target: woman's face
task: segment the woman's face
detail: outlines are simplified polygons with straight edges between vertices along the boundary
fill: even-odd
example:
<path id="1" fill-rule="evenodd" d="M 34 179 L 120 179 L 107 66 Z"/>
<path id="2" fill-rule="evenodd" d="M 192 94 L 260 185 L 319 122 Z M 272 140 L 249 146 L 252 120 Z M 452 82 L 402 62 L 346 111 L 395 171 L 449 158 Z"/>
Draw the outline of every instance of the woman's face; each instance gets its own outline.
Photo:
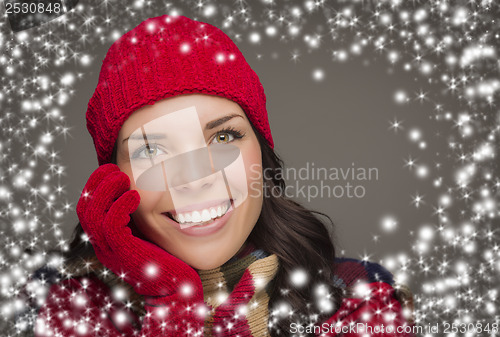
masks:
<path id="1" fill-rule="evenodd" d="M 220 266 L 237 253 L 244 243 L 254 227 L 260 214 L 263 200 L 262 193 L 254 193 L 262 190 L 262 166 L 260 145 L 244 112 L 238 104 L 222 97 L 199 94 L 191 94 L 171 97 L 143 107 L 134 112 L 123 125 L 117 138 L 117 165 L 131 179 L 131 188 L 139 192 L 141 199 L 139 207 L 132 215 L 134 224 L 144 237 L 185 262 L 194 268 L 204 270 Z M 233 154 L 219 160 L 213 149 L 223 149 L 223 153 Z M 227 165 L 227 169 L 214 169 L 217 160 Z M 153 171 L 157 174 L 143 174 L 147 179 L 141 180 L 141 174 Z M 234 154 L 239 152 L 240 156 L 235 160 Z M 148 167 L 157 169 L 148 171 Z"/>

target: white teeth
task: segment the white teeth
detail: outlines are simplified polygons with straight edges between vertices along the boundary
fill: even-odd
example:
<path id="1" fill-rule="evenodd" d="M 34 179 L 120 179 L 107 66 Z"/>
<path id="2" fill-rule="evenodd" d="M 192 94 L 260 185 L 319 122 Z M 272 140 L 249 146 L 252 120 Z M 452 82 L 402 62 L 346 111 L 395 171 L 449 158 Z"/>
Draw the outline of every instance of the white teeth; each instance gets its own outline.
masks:
<path id="1" fill-rule="evenodd" d="M 199 212 L 198 211 L 194 211 L 192 214 L 192 222 L 201 222 L 201 217 Z"/>
<path id="2" fill-rule="evenodd" d="M 202 212 L 201 216 L 202 220 L 203 221 L 207 221 L 211 219 L 211 217 L 210 212 L 206 209 L 205 208 Z"/>
<path id="3" fill-rule="evenodd" d="M 223 204 L 216 207 L 212 207 L 204 209 L 197 211 L 182 213 L 178 213 L 172 217 L 181 224 L 186 223 L 199 223 L 206 222 L 211 220 L 222 216 L 226 213 L 230 206 L 230 201 L 228 201 Z"/>

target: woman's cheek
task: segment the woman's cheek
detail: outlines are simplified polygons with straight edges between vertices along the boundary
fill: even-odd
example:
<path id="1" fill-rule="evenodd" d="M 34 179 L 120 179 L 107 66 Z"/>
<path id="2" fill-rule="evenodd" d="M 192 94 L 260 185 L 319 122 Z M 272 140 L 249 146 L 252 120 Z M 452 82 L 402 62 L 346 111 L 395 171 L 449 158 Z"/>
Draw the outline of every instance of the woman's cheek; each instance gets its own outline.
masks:
<path id="1" fill-rule="evenodd" d="M 158 208 L 162 205 L 160 202 L 165 193 L 166 192 L 160 191 L 148 191 L 136 189 L 140 196 L 140 203 L 136 211 L 137 215 L 144 216 L 148 213 L 154 212 L 155 208 L 158 212 L 167 211 L 166 206 L 164 210 Z"/>
<path id="2" fill-rule="evenodd" d="M 257 142 L 257 146 L 253 147 L 246 152 L 246 156 L 244 157 L 247 182 L 250 197 L 255 196 L 255 192 L 261 192 L 262 188 L 263 180 L 262 161 L 260 148 Z"/>
<path id="3" fill-rule="evenodd" d="M 260 161 L 260 157 L 255 155 L 247 146 L 240 149 L 240 155 L 237 159 L 224 169 L 225 176 L 227 180 L 232 197 L 235 201 L 235 206 L 237 207 L 243 203 L 249 196 L 252 197 L 252 188 L 255 188 L 254 184 L 259 184 L 259 179 L 258 168 L 256 172 L 250 169 L 251 166 L 255 166 L 255 161 L 258 160 Z M 256 166 L 261 166 L 259 162 Z"/>
<path id="4" fill-rule="evenodd" d="M 141 189 L 137 186 L 131 170 L 128 172 L 126 172 L 130 179 L 130 190 L 135 190 L 139 193 L 140 199 L 140 203 L 138 207 L 137 211 L 142 211 L 151 210 L 158 205 L 161 199 L 166 192 L 164 191 L 150 191 Z"/>

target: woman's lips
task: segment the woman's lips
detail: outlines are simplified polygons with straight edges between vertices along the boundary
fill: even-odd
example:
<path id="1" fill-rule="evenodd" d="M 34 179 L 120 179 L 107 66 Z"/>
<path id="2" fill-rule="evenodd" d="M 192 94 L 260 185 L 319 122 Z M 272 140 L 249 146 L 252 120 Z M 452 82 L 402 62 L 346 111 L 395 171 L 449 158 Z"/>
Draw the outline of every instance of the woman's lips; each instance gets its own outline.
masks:
<path id="1" fill-rule="evenodd" d="M 231 204 L 229 208 L 226 213 L 222 216 L 214 220 L 204 224 L 197 225 L 193 225 L 185 228 L 181 228 L 181 224 L 171 218 L 168 214 L 168 212 L 162 214 L 167 221 L 181 232 L 187 235 L 194 236 L 205 236 L 213 234 L 217 232 L 222 229 L 229 219 L 234 209 L 234 203 L 231 199 Z"/>

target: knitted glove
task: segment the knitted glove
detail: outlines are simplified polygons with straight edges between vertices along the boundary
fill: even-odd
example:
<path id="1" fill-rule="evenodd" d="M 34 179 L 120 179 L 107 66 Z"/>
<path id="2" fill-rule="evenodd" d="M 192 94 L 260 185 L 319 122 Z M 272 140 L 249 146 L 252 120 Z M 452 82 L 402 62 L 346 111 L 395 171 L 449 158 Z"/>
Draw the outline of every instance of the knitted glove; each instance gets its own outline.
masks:
<path id="1" fill-rule="evenodd" d="M 99 167 L 90 177 L 83 191 L 77 206 L 77 213 L 82 226 L 94 248 L 97 257 L 101 263 L 132 286 L 137 293 L 145 297 L 146 318 L 143 322 L 143 332 L 147 331 L 149 335 L 178 336 L 191 336 L 202 335 L 205 314 L 207 309 L 203 302 L 203 290 L 200 277 L 193 268 L 154 244 L 135 237 L 129 226 L 130 216 L 138 207 L 140 200 L 138 192 L 130 189 L 130 181 L 127 175 L 119 170 L 118 166 L 110 163 Z"/>

